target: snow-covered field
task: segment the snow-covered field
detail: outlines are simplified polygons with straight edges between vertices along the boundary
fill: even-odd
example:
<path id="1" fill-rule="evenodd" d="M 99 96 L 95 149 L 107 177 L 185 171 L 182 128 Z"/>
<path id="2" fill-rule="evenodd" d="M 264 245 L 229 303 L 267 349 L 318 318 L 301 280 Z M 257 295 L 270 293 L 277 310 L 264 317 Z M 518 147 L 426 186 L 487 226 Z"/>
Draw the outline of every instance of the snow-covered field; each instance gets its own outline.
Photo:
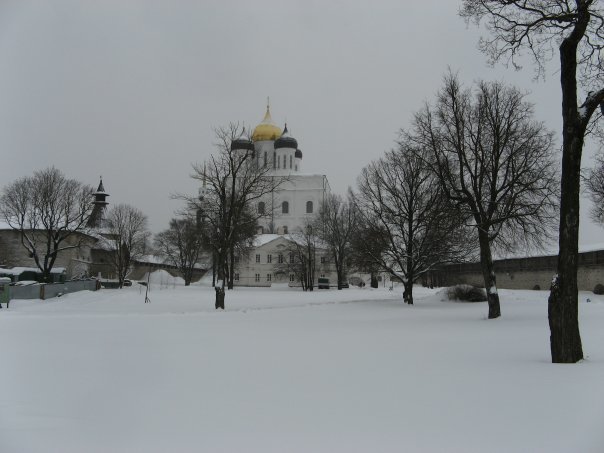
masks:
<path id="1" fill-rule="evenodd" d="M 9 310 L 0 310 L 0 452 L 576 452 L 603 452 L 604 444 L 604 297 L 582 292 L 580 308 L 581 330 L 587 360 L 573 365 L 550 364 L 546 291 L 501 291 L 503 318 L 488 321 L 486 304 L 443 301 L 437 291 L 417 288 L 414 307 L 401 303 L 401 291 L 358 289 L 305 292 L 284 288 L 227 291 L 225 312 L 213 310 L 213 289 L 203 286 L 188 287 L 155 283 L 150 293 L 151 304 L 144 304 L 144 287 L 72 294 L 48 301 L 13 301 Z"/>

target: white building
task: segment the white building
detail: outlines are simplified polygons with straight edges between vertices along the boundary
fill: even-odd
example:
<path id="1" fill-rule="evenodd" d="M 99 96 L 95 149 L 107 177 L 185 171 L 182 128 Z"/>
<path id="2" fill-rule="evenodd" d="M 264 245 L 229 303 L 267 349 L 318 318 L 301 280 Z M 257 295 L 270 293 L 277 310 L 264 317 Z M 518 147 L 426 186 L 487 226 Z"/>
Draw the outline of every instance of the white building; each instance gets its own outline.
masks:
<path id="1" fill-rule="evenodd" d="M 294 240 L 292 236 L 303 228 L 306 222 L 316 215 L 322 202 L 331 191 L 326 175 L 308 174 L 302 172 L 302 153 L 295 138 L 290 135 L 286 123 L 283 129 L 273 123 L 268 104 L 263 121 L 254 130 L 251 139 L 239 138 L 232 142 L 231 149 L 245 151 L 253 150 L 257 166 L 268 166 L 267 176 L 286 177 L 284 181 L 277 189 L 260 200 L 255 207 L 264 216 L 259 223 L 259 229 L 254 248 L 248 257 L 240 258 L 236 268 L 235 284 L 254 286 L 268 286 L 274 283 L 283 283 L 298 284 L 280 260 L 289 258 L 283 258 L 288 243 Z M 329 265 L 330 259 L 326 250 L 318 250 L 316 278 L 322 277 L 329 278 L 332 283 L 336 282 L 335 266 Z"/>

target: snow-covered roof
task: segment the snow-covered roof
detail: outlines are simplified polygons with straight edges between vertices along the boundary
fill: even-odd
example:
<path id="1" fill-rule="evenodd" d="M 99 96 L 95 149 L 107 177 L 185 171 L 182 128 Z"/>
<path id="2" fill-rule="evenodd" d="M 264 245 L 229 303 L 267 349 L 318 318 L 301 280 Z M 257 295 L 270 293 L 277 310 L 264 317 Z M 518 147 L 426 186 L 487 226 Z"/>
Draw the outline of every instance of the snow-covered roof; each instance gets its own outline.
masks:
<path id="1" fill-rule="evenodd" d="M 604 250 L 604 243 L 592 243 L 594 244 L 589 244 L 579 245 L 579 253 L 598 251 Z"/>
<path id="2" fill-rule="evenodd" d="M 283 235 L 273 234 L 258 234 L 254 239 L 253 243 L 253 247 L 259 247 L 269 243 L 281 237 L 283 237 Z"/>
<path id="3" fill-rule="evenodd" d="M 252 243 L 253 247 L 260 247 L 281 238 L 284 240 L 304 246 L 305 242 L 301 234 L 292 234 L 261 234 L 257 235 Z M 327 245 L 321 241 L 317 239 L 316 242 L 316 246 L 319 248 L 327 248 Z"/>
<path id="4" fill-rule="evenodd" d="M 11 268 L 0 268 L 0 273 L 7 275 L 19 275 L 25 272 L 30 272 L 41 273 L 40 269 L 31 267 L 15 267 Z M 63 267 L 56 267 L 51 270 L 51 274 L 60 274 L 64 273 L 66 269 Z"/>
<path id="5" fill-rule="evenodd" d="M 512 259 L 534 258 L 541 257 L 549 257 L 558 255 L 558 250 L 557 245 L 552 245 L 544 250 L 535 250 L 529 251 L 523 250 L 519 250 L 509 253 L 495 253 L 493 258 L 497 260 Z M 578 248 L 579 253 L 583 253 L 599 251 L 604 251 L 604 243 L 594 243 L 590 244 L 580 244 Z"/>
<path id="6" fill-rule="evenodd" d="M 158 264 L 166 264 L 164 258 L 156 255 L 145 255 L 137 259 L 137 262 L 141 263 Z"/>

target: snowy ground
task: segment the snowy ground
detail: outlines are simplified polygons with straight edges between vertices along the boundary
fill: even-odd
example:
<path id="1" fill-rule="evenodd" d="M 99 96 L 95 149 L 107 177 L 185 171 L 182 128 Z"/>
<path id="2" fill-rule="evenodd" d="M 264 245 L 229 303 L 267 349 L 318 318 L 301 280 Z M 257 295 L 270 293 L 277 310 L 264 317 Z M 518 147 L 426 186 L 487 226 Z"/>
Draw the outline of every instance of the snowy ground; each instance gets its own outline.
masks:
<path id="1" fill-rule="evenodd" d="M 151 304 L 144 304 L 144 287 L 78 293 L 47 301 L 13 301 L 9 310 L 0 310 L 0 452 L 548 452 L 603 452 L 604 442 L 604 297 L 581 293 L 581 331 L 587 360 L 575 365 L 550 364 L 546 291 L 501 291 L 503 318 L 488 321 L 486 303 L 444 302 L 436 292 L 417 287 L 415 307 L 400 303 L 401 291 L 358 289 L 304 293 L 286 288 L 240 289 L 226 293 L 226 311 L 215 312 L 211 287 L 154 284 L 150 293 Z"/>

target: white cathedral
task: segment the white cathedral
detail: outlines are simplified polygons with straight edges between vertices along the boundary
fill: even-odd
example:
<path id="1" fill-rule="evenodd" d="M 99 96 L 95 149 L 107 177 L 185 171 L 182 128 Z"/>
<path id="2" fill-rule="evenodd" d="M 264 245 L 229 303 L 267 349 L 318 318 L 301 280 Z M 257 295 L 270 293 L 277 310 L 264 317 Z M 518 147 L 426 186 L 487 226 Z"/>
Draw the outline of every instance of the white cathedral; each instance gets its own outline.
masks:
<path id="1" fill-rule="evenodd" d="M 260 219 L 258 234 L 255 239 L 253 248 L 247 257 L 236 258 L 235 284 L 242 286 L 270 286 L 276 283 L 288 283 L 291 287 L 299 284 L 293 274 L 284 271 L 283 263 L 290 258 L 286 253 L 293 238 L 292 234 L 304 227 L 306 220 L 316 215 L 321 203 L 331 191 L 326 175 L 306 174 L 302 172 L 302 152 L 299 148 L 297 140 L 290 135 L 286 123 L 283 130 L 272 121 L 269 104 L 266 113 L 261 123 L 256 126 L 250 139 L 241 137 L 231 142 L 231 151 L 254 151 L 257 166 L 268 166 L 267 176 L 287 177 L 277 190 L 265 196 L 255 207 L 260 214 L 267 214 Z M 326 250 L 318 250 L 316 278 L 329 278 L 333 285 L 336 281 L 335 267 L 329 263 L 333 261 Z"/>

